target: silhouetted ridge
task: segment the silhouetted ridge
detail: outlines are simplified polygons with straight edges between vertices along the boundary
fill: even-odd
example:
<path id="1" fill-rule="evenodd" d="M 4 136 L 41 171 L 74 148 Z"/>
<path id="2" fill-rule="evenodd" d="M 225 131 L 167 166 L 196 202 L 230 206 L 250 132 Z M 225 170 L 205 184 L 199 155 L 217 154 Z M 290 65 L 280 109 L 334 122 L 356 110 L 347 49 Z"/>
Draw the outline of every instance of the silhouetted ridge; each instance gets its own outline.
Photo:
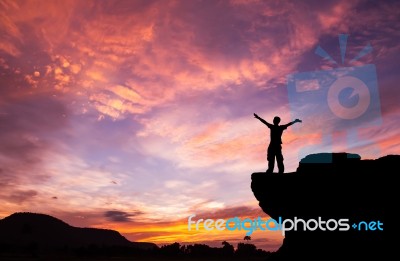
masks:
<path id="1" fill-rule="evenodd" d="M 39 248 L 45 248 L 70 247 L 74 248 L 81 247 L 94 246 L 109 247 L 113 246 L 134 247 L 145 249 L 156 248 L 155 244 L 149 243 L 131 242 L 124 237 L 118 232 L 113 230 L 92 228 L 80 228 L 71 226 L 60 220 L 51 216 L 43 214 L 29 213 L 14 213 L 0 221 L 0 244 L 10 246 L 25 246 L 33 244 Z"/>
<path id="2" fill-rule="evenodd" d="M 386 253 L 386 247 L 385 236 L 392 226 L 391 220 L 396 204 L 394 200 L 398 197 L 398 189 L 393 187 L 396 183 L 400 160 L 400 155 L 390 155 L 374 160 L 361 160 L 360 155 L 345 153 L 322 153 L 308 155 L 300 161 L 297 171 L 293 173 L 279 174 L 253 173 L 251 187 L 254 194 L 264 212 L 275 220 L 300 218 L 305 220 L 322 218 L 322 220 L 337 219 L 349 219 L 349 225 L 364 221 L 379 221 L 383 223 L 383 231 L 359 231 L 353 228 L 348 231 L 323 231 L 318 229 L 314 231 L 290 231 L 286 232 L 283 245 L 274 256 L 276 260 L 324 260 L 328 258 L 340 260 L 351 257 L 359 260 L 372 257 L 382 260 Z"/>
<path id="3" fill-rule="evenodd" d="M 16 213 L 0 220 L 0 260 L 115 260 L 219 260 L 262 260 L 270 256 L 270 252 L 258 249 L 253 244 L 238 243 L 236 251 L 230 243 L 223 241 L 220 247 L 212 247 L 202 244 L 182 245 L 177 242 L 159 247 L 152 243 L 134 242 L 128 241 L 116 231 L 103 229 L 89 228 L 79 228 L 71 226 L 64 222 L 49 215 L 29 213 Z"/>
<path id="4" fill-rule="evenodd" d="M 11 226 L 19 224 L 23 224 L 27 222 L 29 219 L 29 223 L 35 223 L 43 225 L 45 225 L 48 227 L 53 227 L 64 228 L 71 227 L 70 225 L 61 220 L 49 215 L 37 213 L 23 212 L 18 212 L 10 215 L 0 220 L 0 226 Z"/>

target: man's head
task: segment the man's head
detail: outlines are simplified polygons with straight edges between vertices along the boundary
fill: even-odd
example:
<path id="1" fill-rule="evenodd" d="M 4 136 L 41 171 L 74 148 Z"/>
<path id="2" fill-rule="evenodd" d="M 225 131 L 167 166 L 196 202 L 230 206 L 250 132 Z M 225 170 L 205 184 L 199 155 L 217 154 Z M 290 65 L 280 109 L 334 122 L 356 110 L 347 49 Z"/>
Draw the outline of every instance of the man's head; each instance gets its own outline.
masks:
<path id="1" fill-rule="evenodd" d="M 281 119 L 279 118 L 281 117 L 275 116 L 273 120 L 274 125 L 278 125 L 279 124 Z"/>

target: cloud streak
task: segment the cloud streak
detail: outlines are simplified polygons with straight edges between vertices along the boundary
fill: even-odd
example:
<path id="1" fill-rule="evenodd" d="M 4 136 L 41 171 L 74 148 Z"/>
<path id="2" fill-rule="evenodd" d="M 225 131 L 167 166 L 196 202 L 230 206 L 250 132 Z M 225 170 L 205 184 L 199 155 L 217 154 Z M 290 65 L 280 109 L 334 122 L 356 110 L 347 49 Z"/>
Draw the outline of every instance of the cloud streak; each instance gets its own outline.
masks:
<path id="1" fill-rule="evenodd" d="M 105 217 L 111 221 L 116 222 L 130 222 L 132 217 L 142 214 L 140 211 L 136 211 L 132 213 L 128 213 L 121 211 L 106 211 L 104 214 Z"/>

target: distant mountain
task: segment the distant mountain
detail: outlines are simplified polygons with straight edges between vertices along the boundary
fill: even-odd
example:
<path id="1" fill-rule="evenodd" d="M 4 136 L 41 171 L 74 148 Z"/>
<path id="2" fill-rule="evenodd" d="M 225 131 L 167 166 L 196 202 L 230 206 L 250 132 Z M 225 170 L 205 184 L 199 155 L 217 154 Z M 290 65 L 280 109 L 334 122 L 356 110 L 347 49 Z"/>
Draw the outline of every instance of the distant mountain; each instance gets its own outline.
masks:
<path id="1" fill-rule="evenodd" d="M 130 247 L 147 250 L 157 248 L 155 244 L 151 243 L 133 242 L 129 241 L 118 232 L 113 230 L 92 228 L 84 228 L 74 227 L 54 217 L 45 214 L 27 213 L 15 213 L 5 218 L 0 220 L 0 245 L 4 245 L 14 247 L 22 247 L 34 244 L 35 247 L 48 249 L 61 248 L 74 248 L 94 246 L 103 247 Z"/>

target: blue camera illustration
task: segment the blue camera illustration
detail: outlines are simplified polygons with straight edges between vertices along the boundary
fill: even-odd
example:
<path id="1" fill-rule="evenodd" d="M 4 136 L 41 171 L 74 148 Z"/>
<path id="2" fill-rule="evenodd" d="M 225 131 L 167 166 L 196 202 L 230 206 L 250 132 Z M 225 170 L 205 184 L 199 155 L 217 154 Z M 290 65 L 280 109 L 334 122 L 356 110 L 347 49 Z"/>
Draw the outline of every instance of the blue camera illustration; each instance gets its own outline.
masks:
<path id="1" fill-rule="evenodd" d="M 317 149 L 323 147 L 327 150 L 332 147 L 332 136 L 333 132 L 344 131 L 348 133 L 348 142 L 352 143 L 357 142 L 358 145 L 363 144 L 372 143 L 367 140 L 360 140 L 357 136 L 357 129 L 381 124 L 381 113 L 377 77 L 375 65 L 371 64 L 367 64 L 362 66 L 344 67 L 326 70 L 299 73 L 288 75 L 287 80 L 287 86 L 290 110 L 293 119 L 299 118 L 303 120 L 303 124 L 294 125 L 293 130 L 301 134 L 318 133 L 322 133 L 322 143 L 316 146 L 304 147 L 300 153 L 300 157 L 310 153 L 315 153 Z M 342 62 L 344 62 L 344 57 L 347 39 L 347 35 L 339 35 L 339 39 L 342 55 Z M 336 63 L 321 47 L 317 47 L 316 53 L 321 56 Z M 373 49 L 368 44 L 353 60 L 360 58 Z"/>

